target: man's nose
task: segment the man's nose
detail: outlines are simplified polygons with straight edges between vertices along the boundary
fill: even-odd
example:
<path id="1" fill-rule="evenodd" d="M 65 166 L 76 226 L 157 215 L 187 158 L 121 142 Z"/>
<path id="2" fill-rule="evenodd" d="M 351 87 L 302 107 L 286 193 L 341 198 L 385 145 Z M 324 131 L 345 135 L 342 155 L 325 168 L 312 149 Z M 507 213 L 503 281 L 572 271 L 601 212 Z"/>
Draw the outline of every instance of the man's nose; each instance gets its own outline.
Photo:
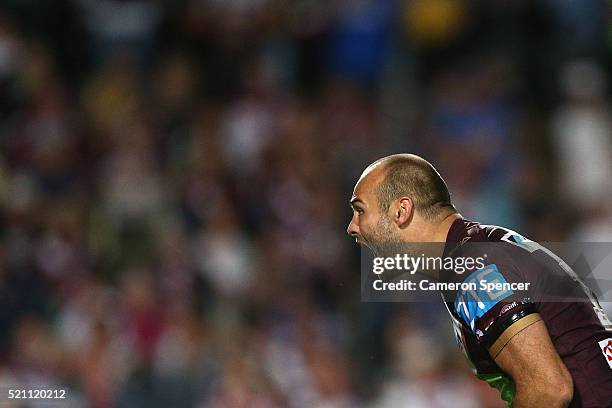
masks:
<path id="1" fill-rule="evenodd" d="M 351 219 L 350 223 L 348 225 L 347 230 L 347 234 L 348 234 L 352 237 L 356 237 L 359 233 L 359 228 L 355 222 L 354 223 L 354 219 Z"/>

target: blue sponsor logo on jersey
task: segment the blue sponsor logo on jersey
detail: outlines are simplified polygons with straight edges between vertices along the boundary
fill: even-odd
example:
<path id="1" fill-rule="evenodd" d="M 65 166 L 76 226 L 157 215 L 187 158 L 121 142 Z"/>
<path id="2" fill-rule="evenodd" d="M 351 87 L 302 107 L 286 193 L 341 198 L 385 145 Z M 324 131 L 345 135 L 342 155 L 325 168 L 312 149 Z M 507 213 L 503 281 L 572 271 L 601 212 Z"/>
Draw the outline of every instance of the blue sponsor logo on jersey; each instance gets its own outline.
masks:
<path id="1" fill-rule="evenodd" d="M 481 282 L 485 283 L 507 283 L 504 277 L 499 271 L 496 264 L 490 264 L 481 269 L 475 271 L 468 276 L 463 282 L 469 285 L 462 285 L 469 288 L 459 290 L 454 303 L 455 311 L 467 325 L 469 325 L 473 333 L 476 334 L 475 322 L 502 300 L 514 293 L 509 289 L 495 291 L 483 289 Z"/>

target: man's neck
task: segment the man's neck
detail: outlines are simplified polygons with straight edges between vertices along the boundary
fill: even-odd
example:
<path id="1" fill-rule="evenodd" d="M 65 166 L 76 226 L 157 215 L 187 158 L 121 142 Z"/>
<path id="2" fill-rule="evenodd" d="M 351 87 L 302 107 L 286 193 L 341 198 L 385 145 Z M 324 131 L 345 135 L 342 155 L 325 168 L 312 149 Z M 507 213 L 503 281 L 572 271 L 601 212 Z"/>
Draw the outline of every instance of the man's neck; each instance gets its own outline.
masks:
<path id="1" fill-rule="evenodd" d="M 445 216 L 437 225 L 432 231 L 431 242 L 435 242 L 446 243 L 449 231 L 452 225 L 457 219 L 461 219 L 463 218 L 460 214 L 456 212 L 452 212 Z"/>
<path id="2" fill-rule="evenodd" d="M 432 247 L 431 250 L 435 252 L 435 256 L 442 257 L 445 251 L 445 247 L 451 226 L 456 220 L 464 218 L 459 213 L 455 212 L 452 212 L 447 215 L 431 229 L 431 234 L 427 242 L 440 243 Z M 439 271 L 432 271 L 428 275 L 437 280 L 439 280 Z"/>
<path id="3" fill-rule="evenodd" d="M 411 242 L 430 243 L 445 243 L 447 239 L 449 231 L 455 220 L 463 218 L 458 212 L 450 212 L 442 216 L 442 218 L 433 222 L 422 218 L 418 219 L 413 228 L 413 237 Z"/>
<path id="4" fill-rule="evenodd" d="M 418 220 L 420 224 L 414 228 L 421 233 L 417 235 L 418 241 L 411 240 L 405 242 L 407 246 L 404 253 L 415 254 L 421 254 L 430 257 L 442 257 L 444 253 L 446 241 L 450 229 L 455 220 L 464 218 L 458 213 L 454 211 L 442 216 L 441 220 L 436 222 L 430 222 L 423 219 Z M 437 271 L 421 271 L 421 273 L 431 278 L 438 279 L 438 275 Z"/>

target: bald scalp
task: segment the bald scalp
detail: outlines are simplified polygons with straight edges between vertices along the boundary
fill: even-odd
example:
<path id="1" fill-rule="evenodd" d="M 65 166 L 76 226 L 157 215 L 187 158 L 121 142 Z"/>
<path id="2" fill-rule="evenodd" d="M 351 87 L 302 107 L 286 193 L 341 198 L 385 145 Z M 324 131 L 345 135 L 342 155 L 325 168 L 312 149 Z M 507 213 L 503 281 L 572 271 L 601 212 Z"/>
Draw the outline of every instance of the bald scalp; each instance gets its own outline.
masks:
<path id="1" fill-rule="evenodd" d="M 374 191 L 377 197 L 380 209 L 384 212 L 388 211 L 392 202 L 403 196 L 408 196 L 412 199 L 414 207 L 425 219 L 434 220 L 449 210 L 455 211 L 446 183 L 434 167 L 424 159 L 416 155 L 410 154 L 396 154 L 379 159 L 371 164 L 363 173 L 370 172 L 374 169 L 380 169 L 383 173 L 382 179 Z"/>

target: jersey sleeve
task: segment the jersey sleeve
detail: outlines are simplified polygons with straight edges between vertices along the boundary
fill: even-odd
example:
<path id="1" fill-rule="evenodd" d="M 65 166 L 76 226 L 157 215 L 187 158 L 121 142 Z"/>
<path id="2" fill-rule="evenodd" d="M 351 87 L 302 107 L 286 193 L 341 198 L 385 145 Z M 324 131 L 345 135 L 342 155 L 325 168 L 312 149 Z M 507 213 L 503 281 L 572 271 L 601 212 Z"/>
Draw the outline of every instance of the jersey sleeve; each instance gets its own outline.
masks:
<path id="1" fill-rule="evenodd" d="M 526 278 L 531 275 L 525 273 L 518 268 L 516 261 L 504 256 L 491 258 L 492 262 L 466 276 L 461 286 L 456 292 L 453 305 L 456 315 L 469 329 L 479 344 L 488 350 L 490 355 L 495 358 L 511 338 L 530 325 L 542 319 L 537 310 L 537 298 L 536 291 L 537 283 Z"/>

